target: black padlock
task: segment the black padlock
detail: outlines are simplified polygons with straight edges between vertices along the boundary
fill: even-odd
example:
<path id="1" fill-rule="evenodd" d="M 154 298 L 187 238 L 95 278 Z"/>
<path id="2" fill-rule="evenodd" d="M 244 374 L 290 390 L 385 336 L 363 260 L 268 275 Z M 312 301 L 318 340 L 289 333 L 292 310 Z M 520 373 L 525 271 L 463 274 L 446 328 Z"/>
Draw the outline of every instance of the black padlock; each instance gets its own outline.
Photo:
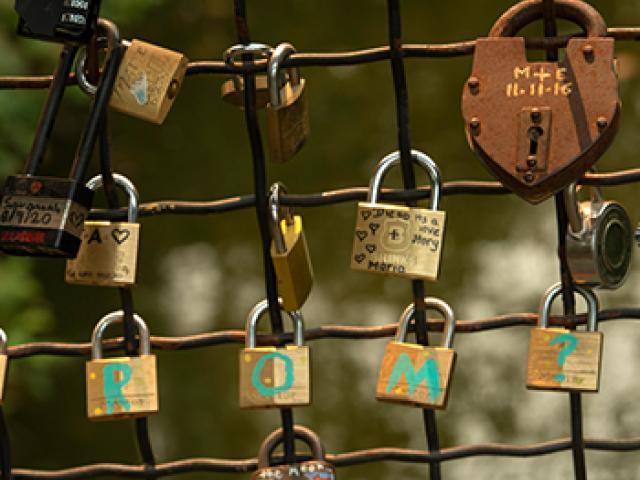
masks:
<path id="1" fill-rule="evenodd" d="M 15 0 L 15 10 L 19 16 L 17 33 L 22 36 L 49 41 L 85 43 L 95 33 L 99 12 L 100 0 Z"/>
<path id="2" fill-rule="evenodd" d="M 44 109 L 41 115 L 35 139 L 23 174 L 7 177 L 0 203 L 0 250 L 12 255 L 19 255 L 72 258 L 76 256 L 80 245 L 84 222 L 91 206 L 93 192 L 84 185 L 84 177 L 94 149 L 100 126 L 102 115 L 106 110 L 123 52 L 119 41 L 114 41 L 86 124 L 81 137 L 69 177 L 65 178 L 37 176 L 36 171 L 43 157 L 50 134 L 53 128 L 60 103 L 64 94 L 65 82 L 72 66 L 76 51 L 75 47 L 64 47 Z M 111 23 L 104 22 L 105 27 L 116 29 Z"/>

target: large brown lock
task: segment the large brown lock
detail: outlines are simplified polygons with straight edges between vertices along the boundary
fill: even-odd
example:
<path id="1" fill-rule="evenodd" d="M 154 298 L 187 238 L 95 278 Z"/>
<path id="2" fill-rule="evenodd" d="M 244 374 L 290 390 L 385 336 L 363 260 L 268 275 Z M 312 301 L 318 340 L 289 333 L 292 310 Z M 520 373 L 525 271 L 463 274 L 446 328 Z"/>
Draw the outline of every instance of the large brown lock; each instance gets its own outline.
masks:
<path id="1" fill-rule="evenodd" d="M 617 133 L 620 107 L 617 78 L 614 65 L 614 40 L 606 37 L 606 24 L 598 12 L 586 2 L 575 0 L 555 0 L 557 17 L 574 22 L 585 30 L 588 38 L 573 38 L 568 41 L 564 60 L 557 62 L 531 62 L 526 59 L 525 38 L 512 36 L 530 22 L 543 17 L 543 0 L 525 0 L 515 5 L 499 18 L 487 38 L 479 38 L 476 43 L 472 73 L 465 86 L 462 98 L 462 111 L 469 143 L 488 168 L 504 185 L 529 202 L 536 204 L 551 196 L 582 176 L 608 148 Z"/>
<path id="2" fill-rule="evenodd" d="M 282 428 L 271 433 L 261 444 L 258 455 L 258 468 L 251 478 L 252 480 L 275 479 L 284 480 L 296 478 L 304 478 L 310 480 L 335 480 L 336 476 L 334 467 L 326 461 L 324 448 L 317 434 L 306 427 L 295 425 L 294 430 L 295 437 L 301 440 L 310 447 L 313 460 L 287 465 L 272 466 L 272 456 L 277 446 L 282 443 L 284 437 Z"/>

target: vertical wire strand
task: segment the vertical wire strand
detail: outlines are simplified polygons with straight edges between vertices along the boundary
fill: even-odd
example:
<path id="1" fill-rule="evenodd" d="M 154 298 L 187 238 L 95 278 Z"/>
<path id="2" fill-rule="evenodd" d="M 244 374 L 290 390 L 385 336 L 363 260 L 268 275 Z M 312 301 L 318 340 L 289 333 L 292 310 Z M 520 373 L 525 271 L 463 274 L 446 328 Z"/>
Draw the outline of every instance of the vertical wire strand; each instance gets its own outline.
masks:
<path id="1" fill-rule="evenodd" d="M 1 459 L 0 471 L 2 474 L 2 479 L 10 479 L 12 470 L 11 461 L 11 445 L 9 432 L 4 412 L 4 408 L 0 405 L 0 461 Z"/>
<path id="2" fill-rule="evenodd" d="M 399 0 L 388 0 L 387 4 L 388 10 L 389 36 L 390 56 L 396 104 L 398 145 L 400 152 L 403 184 L 406 189 L 412 189 L 416 187 L 416 182 L 413 167 L 409 122 L 409 110 L 408 91 L 402 51 L 402 29 L 400 5 Z M 415 310 L 414 318 L 417 343 L 428 346 L 428 336 L 427 319 L 424 300 L 425 294 L 424 281 L 414 280 L 412 284 L 412 293 Z M 439 451 L 439 440 L 435 412 L 429 409 L 423 409 L 423 418 L 429 451 L 435 452 Z M 440 480 L 441 476 L 440 462 L 431 462 L 429 468 L 430 480 Z"/>
<path id="3" fill-rule="evenodd" d="M 266 293 L 269 306 L 272 332 L 277 333 L 284 331 L 278 298 L 277 283 L 273 264 L 270 253 L 271 236 L 269 226 L 268 201 L 264 150 L 257 116 L 255 75 L 247 72 L 244 76 L 244 105 L 245 121 L 251 148 L 253 163 L 254 189 L 256 201 L 256 212 L 261 239 Z M 283 441 L 286 463 L 295 463 L 295 440 L 293 412 L 291 408 L 280 408 L 283 431 Z M 250 37 L 245 0 L 234 0 L 234 10 L 235 22 L 238 39 L 241 44 L 246 44 L 250 43 Z M 251 56 L 245 56 L 242 60 L 248 62 L 252 61 Z"/>
<path id="4" fill-rule="evenodd" d="M 575 318 L 575 303 L 573 291 L 573 280 L 568 266 L 566 249 L 567 215 L 563 192 L 559 192 L 555 197 L 556 214 L 558 233 L 558 254 L 562 287 L 563 308 L 564 314 L 570 316 L 571 320 Z M 569 396 L 571 423 L 572 453 L 574 469 L 575 480 L 586 480 L 585 444 L 583 430 L 581 393 L 570 392 Z M 543 0 L 544 37 L 555 37 L 557 33 L 556 8 L 554 0 Z M 558 62 L 558 49 L 550 47 L 546 52 L 546 57 L 548 61 Z"/>

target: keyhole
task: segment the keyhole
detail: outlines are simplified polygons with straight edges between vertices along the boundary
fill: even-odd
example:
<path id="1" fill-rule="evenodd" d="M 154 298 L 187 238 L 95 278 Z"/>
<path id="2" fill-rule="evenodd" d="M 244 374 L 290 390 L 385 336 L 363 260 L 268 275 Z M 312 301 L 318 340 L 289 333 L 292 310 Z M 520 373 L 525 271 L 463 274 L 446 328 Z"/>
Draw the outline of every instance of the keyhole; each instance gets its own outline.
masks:
<path id="1" fill-rule="evenodd" d="M 540 137 L 544 134 L 544 130 L 538 126 L 533 126 L 528 129 L 527 133 L 530 140 L 530 145 L 529 154 L 527 163 L 530 168 L 534 168 L 537 162 L 536 159 L 538 148 L 538 141 Z"/>

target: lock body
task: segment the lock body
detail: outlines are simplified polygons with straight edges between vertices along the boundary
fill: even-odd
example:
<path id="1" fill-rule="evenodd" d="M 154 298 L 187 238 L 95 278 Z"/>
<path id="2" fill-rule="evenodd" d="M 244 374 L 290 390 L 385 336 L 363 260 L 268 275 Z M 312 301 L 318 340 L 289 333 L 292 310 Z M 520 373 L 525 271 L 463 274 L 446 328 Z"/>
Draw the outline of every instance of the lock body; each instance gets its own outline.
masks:
<path id="1" fill-rule="evenodd" d="M 99 221 L 85 221 L 82 236 L 82 242 L 77 257 L 67 261 L 65 278 L 67 283 L 79 285 L 89 285 L 119 287 L 134 285 L 136 281 L 140 225 L 136 223 Z"/>
<path id="2" fill-rule="evenodd" d="M 421 279 L 434 281 L 438 279 L 446 217 L 446 213 L 442 211 L 414 208 L 396 205 L 359 202 L 352 253 L 351 268 L 357 271 L 364 271 L 415 279 Z"/>
<path id="3" fill-rule="evenodd" d="M 268 347 L 250 348 L 243 349 L 239 355 L 240 381 L 240 408 L 259 408 L 305 406 L 311 404 L 309 347 L 289 345 L 283 348 Z"/>
<path id="4" fill-rule="evenodd" d="M 224 82 L 221 88 L 221 96 L 224 101 L 240 108 L 244 109 L 244 78 L 241 76 L 236 76 L 235 78 L 229 79 Z M 265 75 L 255 75 L 256 91 L 256 107 L 260 109 L 266 108 L 269 102 L 269 90 L 267 76 Z"/>
<path id="5" fill-rule="evenodd" d="M 531 203 L 538 203 L 553 195 L 583 175 L 602 155 L 613 141 L 618 129 L 620 105 L 618 82 L 614 68 L 614 40 L 609 38 L 597 37 L 569 40 L 566 50 L 566 59 L 560 62 L 530 62 L 526 59 L 524 38 L 493 37 L 477 39 L 472 73 L 465 87 L 462 98 L 462 110 L 467 136 L 471 147 L 494 175 L 509 189 Z"/>
<path id="6" fill-rule="evenodd" d="M 273 162 L 282 163 L 291 159 L 304 145 L 310 133 L 310 127 L 308 105 L 305 89 L 306 81 L 302 77 L 296 85 L 287 80 L 280 90 L 281 105 L 275 106 L 268 104 L 267 109 L 267 117 L 269 137 L 270 157 Z"/>
<path id="7" fill-rule="evenodd" d="M 86 363 L 87 416 L 91 420 L 108 420 L 120 418 L 128 418 L 144 416 L 157 413 L 159 408 L 158 400 L 156 360 L 155 355 L 142 355 L 137 357 L 120 357 L 91 360 Z"/>
<path id="8" fill-rule="evenodd" d="M 253 480 L 275 479 L 286 480 L 292 478 L 302 478 L 310 480 L 335 480 L 336 476 L 334 467 L 330 464 L 324 461 L 316 460 L 304 462 L 297 464 L 289 465 L 273 466 L 258 468 L 253 474 L 251 478 Z"/>
<path id="9" fill-rule="evenodd" d="M 0 205 L 0 250 L 13 255 L 23 255 L 73 258 L 77 254 L 80 244 L 83 226 L 93 199 L 93 192 L 82 184 L 70 179 L 24 175 L 7 177 Z"/>
<path id="10" fill-rule="evenodd" d="M 583 231 L 578 234 L 573 233 L 569 227 L 566 239 L 568 264 L 575 283 L 604 288 L 615 289 L 622 285 L 627 277 L 630 267 L 633 247 L 632 242 L 633 233 L 630 220 L 624 208 L 616 202 L 581 202 L 579 206 L 580 215 L 584 220 Z"/>
<path id="11" fill-rule="evenodd" d="M 376 396 L 378 400 L 415 405 L 425 408 L 442 409 L 446 408 L 448 398 L 449 386 L 457 355 L 453 349 L 440 347 L 424 347 L 419 345 L 394 341 L 387 344 L 379 374 L 376 390 Z"/>
<path id="12" fill-rule="evenodd" d="M 100 6 L 100 0 L 15 0 L 15 9 L 19 16 L 18 34 L 25 37 L 30 37 L 48 41 L 63 42 L 86 42 L 94 34 Z"/>
<path id="13" fill-rule="evenodd" d="M 271 253 L 278 283 L 278 292 L 282 300 L 282 307 L 287 311 L 299 310 L 305 302 L 309 295 L 313 284 L 313 270 L 300 215 L 295 215 L 290 226 L 285 219 L 279 221 L 285 248 L 285 253 L 279 253 L 273 241 L 271 247 Z"/>
<path id="14" fill-rule="evenodd" d="M 531 389 L 585 392 L 597 392 L 599 388 L 602 348 L 602 333 L 596 332 L 573 331 L 559 328 L 544 328 L 536 327 L 531 330 L 528 355 L 527 372 L 527 388 Z"/>
<path id="15" fill-rule="evenodd" d="M 153 123 L 159 124 L 163 123 L 179 91 L 186 73 L 188 60 L 183 54 L 160 47 L 143 41 L 134 39 L 126 51 L 119 69 L 110 103 L 111 107 L 119 111 Z"/>

